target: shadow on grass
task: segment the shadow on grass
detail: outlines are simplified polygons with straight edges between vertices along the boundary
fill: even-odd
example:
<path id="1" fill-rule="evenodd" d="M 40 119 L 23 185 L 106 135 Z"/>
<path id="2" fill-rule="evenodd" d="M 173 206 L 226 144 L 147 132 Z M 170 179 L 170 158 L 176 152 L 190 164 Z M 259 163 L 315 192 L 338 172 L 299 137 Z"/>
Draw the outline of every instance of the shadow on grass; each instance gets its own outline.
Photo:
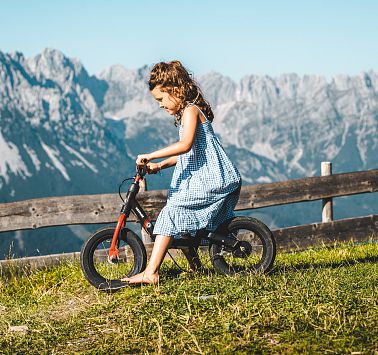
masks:
<path id="1" fill-rule="evenodd" d="M 173 279 L 178 278 L 178 277 L 183 274 L 196 276 L 194 275 L 205 275 L 207 276 L 216 274 L 216 273 L 213 269 L 205 267 L 201 268 L 200 270 L 192 271 L 188 269 L 180 269 L 176 266 L 173 266 L 169 268 L 165 268 L 161 273 L 162 277 L 164 277 L 164 279 Z"/>
<path id="2" fill-rule="evenodd" d="M 313 269 L 320 269 L 327 268 L 334 269 L 347 266 L 352 266 L 357 264 L 370 263 L 374 263 L 378 262 L 378 256 L 369 256 L 367 257 L 350 259 L 342 260 L 338 262 L 331 262 L 309 263 L 301 263 L 290 265 L 280 265 L 274 266 L 270 274 L 279 273 L 283 271 L 287 272 L 288 271 L 297 271 Z"/>
<path id="3" fill-rule="evenodd" d="M 272 269 L 269 273 L 269 275 L 278 274 L 283 272 L 294 271 L 298 271 L 318 269 L 334 269 L 342 267 L 352 266 L 357 264 L 370 263 L 374 263 L 378 262 L 378 256 L 368 256 L 368 257 L 348 259 L 337 262 L 326 262 L 304 263 L 300 263 L 289 265 L 285 265 L 275 264 Z M 208 276 L 218 274 L 213 268 L 204 267 L 200 270 L 196 271 L 192 271 L 183 269 L 179 269 L 177 266 L 173 265 L 171 267 L 167 267 L 163 269 L 161 275 L 165 280 L 169 279 L 172 280 L 177 278 L 183 274 L 192 275 L 194 276 L 199 274 Z"/>

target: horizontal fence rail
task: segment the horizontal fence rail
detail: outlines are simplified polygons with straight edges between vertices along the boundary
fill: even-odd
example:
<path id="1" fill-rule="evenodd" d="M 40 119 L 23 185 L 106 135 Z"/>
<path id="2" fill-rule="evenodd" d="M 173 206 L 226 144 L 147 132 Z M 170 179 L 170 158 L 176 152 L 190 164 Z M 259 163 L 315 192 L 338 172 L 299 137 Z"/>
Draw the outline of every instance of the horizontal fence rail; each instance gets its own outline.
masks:
<path id="1" fill-rule="evenodd" d="M 100 195 L 84 195 L 42 198 L 9 203 L 0 204 L 0 232 L 65 225 L 82 224 L 112 223 L 116 221 L 119 215 L 119 208 L 120 202 L 118 194 L 104 194 Z M 310 177 L 266 184 L 261 184 L 242 187 L 236 210 L 245 210 L 292 203 L 311 201 L 334 197 L 374 192 L 378 191 L 378 169 L 365 171 L 337 174 L 319 177 Z M 166 203 L 167 195 L 167 190 L 155 190 L 141 193 L 137 196 L 139 202 L 152 219 L 156 219 L 157 215 Z M 136 221 L 135 217 L 131 215 L 129 221 Z"/>
<path id="2" fill-rule="evenodd" d="M 363 242 L 372 239 L 377 239 L 378 235 L 378 215 L 372 215 L 368 216 L 344 219 L 323 223 L 315 223 L 279 229 L 273 231 L 277 242 L 278 249 L 285 250 L 299 249 L 301 250 L 311 246 L 326 244 L 332 244 L 336 242 L 347 242 L 352 240 L 354 242 Z"/>

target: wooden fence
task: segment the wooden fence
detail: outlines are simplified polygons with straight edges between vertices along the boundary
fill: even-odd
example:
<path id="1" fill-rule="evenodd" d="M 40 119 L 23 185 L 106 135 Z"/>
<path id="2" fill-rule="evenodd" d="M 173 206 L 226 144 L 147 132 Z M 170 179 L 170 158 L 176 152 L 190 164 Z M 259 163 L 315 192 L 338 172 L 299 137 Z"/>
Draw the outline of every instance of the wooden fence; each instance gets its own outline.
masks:
<path id="1" fill-rule="evenodd" d="M 119 194 L 102 194 L 100 195 L 83 195 L 43 198 L 0 204 L 0 232 L 40 228 L 63 225 L 115 223 L 119 214 Z M 319 200 L 323 200 L 323 206 L 330 206 L 331 198 L 336 197 L 367 193 L 373 193 L 378 191 L 378 169 L 365 171 L 337 174 L 326 176 L 304 178 L 266 184 L 261 184 L 242 187 L 239 201 L 236 207 L 236 211 L 255 209 L 264 207 Z M 378 214 L 373 214 L 368 216 L 344 219 L 334 221 L 330 220 L 331 213 L 326 214 L 329 221 L 279 229 L 273 231 L 277 241 L 278 248 L 282 250 L 301 249 L 321 243 L 333 243 L 337 241 L 361 241 L 378 237 Z M 138 193 L 138 200 L 150 217 L 154 220 L 166 202 L 167 194 L 166 189 Z M 51 256 L 28 258 L 23 259 L 36 260 L 41 257 L 47 260 L 60 260 L 58 255 Z M 77 257 L 77 252 L 60 256 L 64 259 Z M 0 266 L 9 265 L 10 260 L 0 261 Z M 129 220 L 136 221 L 135 217 L 131 215 Z M 35 260 L 36 265 L 42 264 Z M 14 263 L 20 262 L 15 259 Z"/>

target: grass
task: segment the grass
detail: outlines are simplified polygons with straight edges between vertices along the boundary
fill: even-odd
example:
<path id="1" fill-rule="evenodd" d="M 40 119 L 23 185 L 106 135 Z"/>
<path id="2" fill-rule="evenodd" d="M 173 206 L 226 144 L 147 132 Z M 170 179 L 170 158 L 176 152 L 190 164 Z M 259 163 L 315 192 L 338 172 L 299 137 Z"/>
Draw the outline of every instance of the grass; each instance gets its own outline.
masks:
<path id="1" fill-rule="evenodd" d="M 370 243 L 363 245 L 346 244 L 331 248 L 320 248 L 298 253 L 278 255 L 272 275 L 255 275 L 228 277 L 215 274 L 209 270 L 203 274 L 179 273 L 171 262 L 165 262 L 162 271 L 162 282 L 159 286 L 130 287 L 113 294 L 101 293 L 89 285 L 83 277 L 79 265 L 73 263 L 0 282 L 0 352 L 9 353 L 171 353 L 181 354 L 186 353 L 344 353 L 365 354 L 378 353 L 378 309 L 377 305 L 378 285 L 378 243 Z"/>

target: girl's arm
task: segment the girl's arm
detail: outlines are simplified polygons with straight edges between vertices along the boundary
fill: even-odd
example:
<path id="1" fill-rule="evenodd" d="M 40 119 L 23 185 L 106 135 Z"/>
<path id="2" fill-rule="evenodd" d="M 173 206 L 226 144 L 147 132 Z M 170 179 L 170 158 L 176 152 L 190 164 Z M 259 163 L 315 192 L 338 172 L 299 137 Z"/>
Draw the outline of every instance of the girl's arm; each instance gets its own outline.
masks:
<path id="1" fill-rule="evenodd" d="M 167 147 L 156 151 L 149 154 L 138 155 L 137 162 L 138 165 L 142 164 L 142 159 L 146 159 L 149 161 L 156 159 L 176 156 L 188 152 L 192 147 L 195 136 L 196 129 L 198 117 L 198 111 L 193 105 L 185 109 L 182 119 L 183 129 L 182 137 L 180 141 L 172 144 Z"/>
<path id="2" fill-rule="evenodd" d="M 172 156 L 160 162 L 159 161 L 160 169 L 165 169 L 170 167 L 176 165 L 177 161 L 177 156 Z"/>
<path id="3" fill-rule="evenodd" d="M 170 167 L 176 165 L 177 161 L 177 156 L 172 156 L 174 157 L 170 157 L 158 163 L 153 163 L 151 162 L 147 163 L 148 171 L 151 175 L 151 173 L 154 174 L 163 169 L 169 168 Z"/>

